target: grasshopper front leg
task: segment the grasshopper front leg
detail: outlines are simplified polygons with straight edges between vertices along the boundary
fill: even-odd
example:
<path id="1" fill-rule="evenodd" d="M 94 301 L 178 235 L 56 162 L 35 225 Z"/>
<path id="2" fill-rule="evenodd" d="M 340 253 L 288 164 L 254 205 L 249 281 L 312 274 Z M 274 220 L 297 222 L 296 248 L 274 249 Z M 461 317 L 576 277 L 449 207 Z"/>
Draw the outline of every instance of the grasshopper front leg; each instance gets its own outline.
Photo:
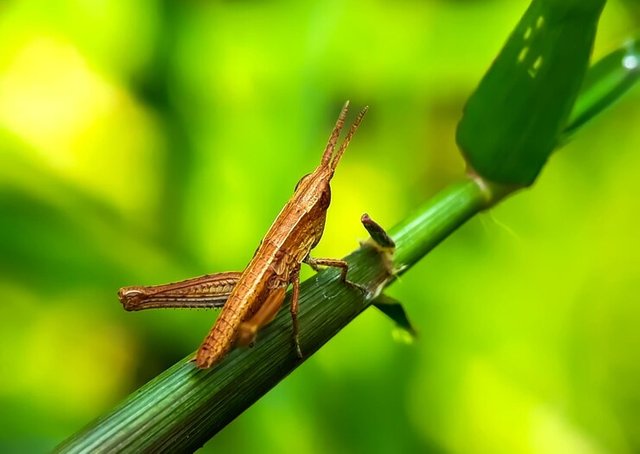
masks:
<path id="1" fill-rule="evenodd" d="M 302 261 L 308 265 L 318 273 L 320 270 L 319 266 L 324 266 L 338 268 L 340 269 L 340 281 L 359 290 L 366 295 L 369 291 L 367 287 L 347 279 L 347 275 L 349 267 L 348 263 L 344 260 L 339 259 L 317 258 L 313 258 L 308 256 Z"/>
<path id="2" fill-rule="evenodd" d="M 302 359 L 303 355 L 299 341 L 299 332 L 298 315 L 299 305 L 300 283 L 300 276 L 299 278 L 300 267 L 296 267 L 291 274 L 292 283 L 293 287 L 292 292 L 292 296 L 290 310 L 292 320 L 293 332 L 293 340 L 298 358 Z"/>
<path id="3" fill-rule="evenodd" d="M 314 271 L 319 272 L 320 270 L 320 266 L 334 267 L 340 269 L 340 278 L 343 283 L 347 283 L 348 262 L 339 259 L 317 258 L 313 258 L 308 256 L 302 261 L 309 265 Z"/>

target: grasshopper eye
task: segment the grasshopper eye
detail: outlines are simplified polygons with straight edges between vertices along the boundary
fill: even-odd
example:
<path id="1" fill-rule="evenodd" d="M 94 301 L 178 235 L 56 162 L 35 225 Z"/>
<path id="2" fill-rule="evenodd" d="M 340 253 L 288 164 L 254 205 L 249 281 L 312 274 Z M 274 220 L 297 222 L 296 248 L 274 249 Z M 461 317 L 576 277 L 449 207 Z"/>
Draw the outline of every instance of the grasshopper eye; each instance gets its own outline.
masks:
<path id="1" fill-rule="evenodd" d="M 294 192 L 298 190 L 298 188 L 300 185 L 310 174 L 306 174 L 298 181 L 294 189 Z"/>

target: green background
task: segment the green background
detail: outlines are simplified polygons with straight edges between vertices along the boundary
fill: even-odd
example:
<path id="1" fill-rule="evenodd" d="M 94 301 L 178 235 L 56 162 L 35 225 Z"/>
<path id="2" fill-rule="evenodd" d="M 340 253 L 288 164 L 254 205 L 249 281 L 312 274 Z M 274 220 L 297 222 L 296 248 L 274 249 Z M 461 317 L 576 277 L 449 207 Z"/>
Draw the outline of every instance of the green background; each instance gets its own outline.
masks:
<path id="1" fill-rule="evenodd" d="M 136 388 L 196 348 L 216 317 L 211 311 L 123 312 L 115 294 L 122 285 L 163 283 L 210 272 L 242 269 L 298 180 L 316 165 L 341 104 L 348 98 L 355 109 L 367 104 L 371 109 L 337 170 L 325 236 L 313 255 L 340 258 L 367 236 L 358 219 L 365 211 L 388 228 L 465 170 L 453 137 L 462 107 L 528 4 L 527 0 L 366 2 L 170 1 L 5 1 L 0 9 L 0 452 L 45 451 L 111 407 Z M 552 158 L 535 186 L 470 222 L 397 282 L 388 293 L 403 301 L 420 335 L 409 345 L 376 310 L 368 310 L 288 378 L 206 445 L 205 451 L 301 453 L 352 452 L 570 453 L 637 452 L 640 448 L 640 269 L 639 200 L 640 92 L 636 89 Z M 596 45 L 596 58 L 618 47 L 640 24 L 638 1 L 612 1 L 606 7 Z"/>

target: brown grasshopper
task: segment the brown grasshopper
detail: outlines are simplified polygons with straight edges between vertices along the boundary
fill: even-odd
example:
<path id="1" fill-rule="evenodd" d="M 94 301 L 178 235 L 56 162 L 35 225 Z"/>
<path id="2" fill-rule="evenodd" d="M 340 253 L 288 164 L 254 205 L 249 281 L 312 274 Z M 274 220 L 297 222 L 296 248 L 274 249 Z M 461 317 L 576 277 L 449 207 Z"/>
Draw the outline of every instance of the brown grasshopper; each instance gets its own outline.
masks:
<path id="1" fill-rule="evenodd" d="M 318 266 L 328 266 L 341 268 L 341 281 L 346 282 L 348 266 L 344 260 L 310 258 L 309 253 L 321 239 L 331 198 L 330 183 L 339 161 L 367 111 L 367 106 L 360 111 L 340 147 L 336 150 L 336 145 L 347 115 L 349 102 L 342 109 L 323 154 L 320 165 L 311 173 L 302 177 L 296 186 L 293 195 L 283 208 L 264 237 L 250 262 L 242 273 L 232 272 L 207 275 L 175 283 L 148 287 L 122 287 L 117 294 L 126 310 L 137 310 L 162 307 L 222 307 L 221 313 L 197 352 L 195 361 L 198 368 L 208 368 L 217 363 L 236 345 L 245 346 L 253 343 L 259 329 L 273 320 L 284 300 L 287 289 L 291 283 L 293 287 L 290 309 L 293 327 L 293 339 L 298 357 L 302 357 L 298 336 L 299 274 L 301 263 L 306 263 L 316 270 Z"/>

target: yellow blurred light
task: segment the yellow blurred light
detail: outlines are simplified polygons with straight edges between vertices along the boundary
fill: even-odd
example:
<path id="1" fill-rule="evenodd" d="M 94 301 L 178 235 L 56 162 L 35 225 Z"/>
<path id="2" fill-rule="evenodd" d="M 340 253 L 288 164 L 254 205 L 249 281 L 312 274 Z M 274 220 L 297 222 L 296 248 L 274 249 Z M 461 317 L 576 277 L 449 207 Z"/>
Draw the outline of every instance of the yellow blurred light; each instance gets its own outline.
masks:
<path id="1" fill-rule="evenodd" d="M 0 77 L 0 120 L 15 133 L 32 146 L 53 166 L 59 168 L 67 168 L 73 166 L 75 155 L 72 145 L 78 131 L 88 128 L 95 117 L 113 105 L 115 96 L 115 91 L 91 71 L 76 50 L 69 44 L 44 36 L 33 37 L 18 53 L 9 68 Z"/>
<path id="2" fill-rule="evenodd" d="M 125 211 L 139 212 L 153 203 L 155 181 L 158 177 L 154 167 L 165 156 L 147 156 L 151 152 L 161 150 L 149 119 L 127 92 L 107 80 L 94 70 L 72 44 L 51 36 L 35 35 L 18 48 L 9 63 L 0 74 L 0 124 L 29 146 L 20 150 L 31 154 L 30 159 L 59 175 L 62 179 L 74 182 L 89 192 L 118 206 Z"/>
<path id="3" fill-rule="evenodd" d="M 135 344 L 120 327 L 102 322 L 91 325 L 91 314 L 74 311 L 65 311 L 63 306 L 55 309 L 41 312 L 26 329 L 24 343 L 20 349 L 22 368 L 17 376 L 19 383 L 14 383 L 15 387 L 43 402 L 62 408 L 64 413 L 91 414 L 95 407 L 109 405 L 124 385 L 132 367 L 135 354 Z"/>

